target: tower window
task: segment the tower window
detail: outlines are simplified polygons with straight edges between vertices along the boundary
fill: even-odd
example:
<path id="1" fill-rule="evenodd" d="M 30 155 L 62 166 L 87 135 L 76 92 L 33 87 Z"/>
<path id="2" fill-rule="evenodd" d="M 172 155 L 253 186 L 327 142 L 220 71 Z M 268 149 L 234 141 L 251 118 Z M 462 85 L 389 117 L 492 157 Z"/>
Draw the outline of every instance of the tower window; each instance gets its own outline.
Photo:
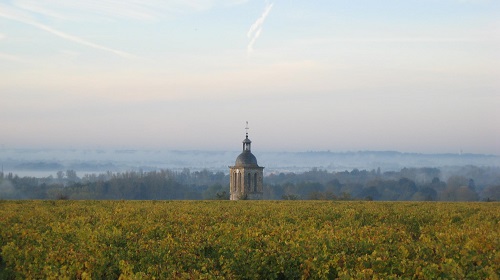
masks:
<path id="1" fill-rule="evenodd" d="M 234 192 L 237 191 L 237 174 L 235 171 L 233 174 L 233 190 Z"/>
<path id="2" fill-rule="evenodd" d="M 248 185 L 248 190 L 251 191 L 252 184 L 251 183 L 251 175 L 249 172 L 247 178 L 248 176 L 248 184 L 247 187 Z"/>

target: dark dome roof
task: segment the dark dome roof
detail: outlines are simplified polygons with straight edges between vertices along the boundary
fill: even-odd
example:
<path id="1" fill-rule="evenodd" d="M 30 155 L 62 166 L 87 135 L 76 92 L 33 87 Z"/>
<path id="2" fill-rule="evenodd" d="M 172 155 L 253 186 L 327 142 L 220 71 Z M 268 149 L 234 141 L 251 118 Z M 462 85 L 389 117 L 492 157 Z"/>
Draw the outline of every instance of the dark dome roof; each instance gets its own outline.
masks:
<path id="1" fill-rule="evenodd" d="M 258 166 L 256 157 L 249 151 L 244 151 L 237 157 L 235 162 L 235 166 Z"/>

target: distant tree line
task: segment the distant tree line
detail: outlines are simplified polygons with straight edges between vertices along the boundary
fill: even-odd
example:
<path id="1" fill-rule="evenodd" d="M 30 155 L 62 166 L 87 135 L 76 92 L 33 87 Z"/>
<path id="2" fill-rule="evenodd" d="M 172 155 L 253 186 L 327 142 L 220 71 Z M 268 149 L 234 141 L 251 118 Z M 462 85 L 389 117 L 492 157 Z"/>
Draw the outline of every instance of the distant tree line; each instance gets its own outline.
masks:
<path id="1" fill-rule="evenodd" d="M 446 180 L 442 182 L 443 172 L 437 168 L 404 168 L 397 172 L 387 172 L 381 173 L 380 169 L 371 171 L 355 169 L 351 171 L 335 172 L 329 172 L 319 169 L 315 169 L 301 174 L 287 173 L 273 174 L 265 178 L 269 186 L 266 190 L 265 197 L 289 199 L 334 200 L 351 200 L 408 201 L 500 201 L 500 168 L 481 168 L 470 166 L 464 168 L 460 168 L 449 174 Z"/>
<path id="2" fill-rule="evenodd" d="M 305 173 L 287 173 L 271 174 L 265 177 L 264 198 L 274 200 L 286 199 L 291 200 L 368 200 L 393 201 L 500 201 L 500 168 L 468 166 L 454 169 L 422 168 L 404 168 L 396 172 L 381 172 L 380 169 L 368 171 L 355 169 L 351 171 L 331 172 L 315 168 Z M 213 172 L 206 170 L 191 172 L 188 168 L 181 171 L 163 170 L 146 172 L 136 171 L 117 173 L 87 174 L 79 178 L 75 170 L 59 171 L 56 175 L 43 178 L 27 177 L 20 177 L 11 173 L 7 174 L 0 173 L 0 199 L 95 199 L 154 200 L 189 200 L 212 199 L 229 199 L 229 176 L 221 172 Z"/>
<path id="3" fill-rule="evenodd" d="M 0 173 L 0 199 L 98 199 L 151 200 L 194 200 L 223 198 L 230 197 L 224 193 L 228 181 L 228 176 L 221 172 L 211 172 L 206 170 L 191 172 L 188 168 L 180 172 L 176 172 L 169 170 L 152 171 L 148 172 L 135 171 L 119 173 L 87 174 L 80 178 L 74 170 L 61 171 L 57 172 L 56 177 L 51 176 L 43 178 L 27 177 L 20 177 L 10 173 L 5 176 Z"/>

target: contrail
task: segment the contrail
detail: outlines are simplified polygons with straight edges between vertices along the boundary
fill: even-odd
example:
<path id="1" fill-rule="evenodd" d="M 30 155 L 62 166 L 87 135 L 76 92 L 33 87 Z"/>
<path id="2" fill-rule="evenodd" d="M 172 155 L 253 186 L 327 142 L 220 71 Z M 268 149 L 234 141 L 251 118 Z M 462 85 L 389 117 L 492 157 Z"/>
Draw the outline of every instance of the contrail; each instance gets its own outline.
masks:
<path id="1" fill-rule="evenodd" d="M 127 58 L 131 58 L 135 57 L 135 56 L 126 52 L 121 51 L 110 48 L 97 44 L 90 42 L 76 36 L 65 33 L 54 29 L 48 26 L 39 23 L 29 19 L 13 15 L 6 13 L 0 9 L 0 17 L 2 17 L 24 23 L 45 31 L 62 38 L 82 45 L 101 50 L 107 51 L 119 56 Z"/>
<path id="2" fill-rule="evenodd" d="M 274 4 L 274 3 L 270 4 L 267 4 L 263 13 L 252 25 L 249 30 L 247 34 L 247 38 L 251 38 L 250 42 L 247 47 L 247 52 L 249 53 L 253 52 L 253 46 L 258 37 L 259 37 L 262 30 L 262 27 L 265 20 L 272 8 Z"/>

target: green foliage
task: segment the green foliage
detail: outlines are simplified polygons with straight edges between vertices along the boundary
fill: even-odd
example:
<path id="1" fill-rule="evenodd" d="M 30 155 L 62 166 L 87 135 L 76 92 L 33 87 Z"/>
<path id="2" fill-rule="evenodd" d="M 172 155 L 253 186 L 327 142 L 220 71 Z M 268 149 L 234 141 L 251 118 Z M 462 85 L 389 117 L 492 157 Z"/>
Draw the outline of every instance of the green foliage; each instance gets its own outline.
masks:
<path id="1" fill-rule="evenodd" d="M 0 201 L 0 277 L 8 279 L 255 279 L 386 279 L 391 278 L 442 279 L 498 279 L 500 272 L 500 203 L 421 203 L 309 201 L 84 201 L 52 200 L 48 201 Z"/>
<path id="2" fill-rule="evenodd" d="M 298 200 L 301 198 L 297 195 L 293 194 L 285 194 L 287 195 L 283 195 L 282 198 L 284 200 Z"/>
<path id="3" fill-rule="evenodd" d="M 224 186 L 220 184 L 215 184 L 211 186 L 203 193 L 203 197 L 204 199 L 215 200 L 229 200 L 230 196 L 229 191 L 229 186 Z"/>

